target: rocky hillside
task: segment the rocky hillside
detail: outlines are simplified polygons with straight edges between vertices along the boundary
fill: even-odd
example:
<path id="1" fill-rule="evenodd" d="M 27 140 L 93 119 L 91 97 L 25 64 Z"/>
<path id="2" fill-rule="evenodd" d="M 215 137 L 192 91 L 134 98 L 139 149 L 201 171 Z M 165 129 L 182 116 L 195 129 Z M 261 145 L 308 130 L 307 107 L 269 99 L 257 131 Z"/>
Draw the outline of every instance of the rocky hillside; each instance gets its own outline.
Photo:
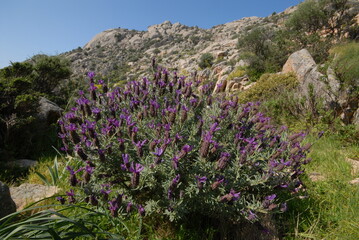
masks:
<path id="1" fill-rule="evenodd" d="M 229 93 L 246 90 L 256 84 L 247 76 L 259 78 L 265 72 L 280 72 L 288 57 L 300 50 L 305 53 L 305 57 L 298 60 L 300 66 L 292 66 L 299 71 L 293 70 L 301 85 L 298 89 L 306 89 L 305 94 L 309 100 L 308 90 L 313 88 L 317 98 L 326 100 L 323 104 L 338 112 L 344 122 L 359 122 L 358 102 L 349 100 L 357 98 L 346 92 L 356 92 L 357 83 L 353 84 L 350 80 L 339 79 L 335 74 L 328 61 L 329 49 L 347 38 L 357 40 L 359 36 L 359 1 L 348 1 L 344 0 L 342 5 L 330 0 L 308 0 L 302 5 L 291 7 L 280 13 L 274 13 L 270 16 L 262 18 L 258 17 L 248 17 L 235 21 L 215 26 L 209 29 L 202 29 L 198 27 L 191 27 L 168 21 L 148 27 L 147 31 L 138 31 L 119 28 L 107 30 L 98 34 L 83 47 L 63 54 L 71 62 L 74 77 L 83 77 L 88 71 L 94 71 L 98 75 L 106 76 L 114 83 L 137 79 L 143 75 L 147 76 L 153 58 L 161 65 L 172 71 L 177 71 L 182 75 L 189 75 L 196 72 L 198 80 L 217 82 L 214 92 L 224 92 Z M 210 54 L 210 68 L 200 67 L 199 63 L 204 54 Z M 307 7 L 318 13 L 308 13 Z M 322 13 L 326 18 L 315 18 Z M 253 71 L 242 68 L 247 66 L 251 67 Z M 327 63 L 317 66 L 318 59 L 320 63 Z M 329 93 L 322 89 L 330 89 Z M 307 65 L 311 67 L 300 68 Z M 262 70 L 259 66 L 265 66 Z M 308 52 L 303 49 L 308 48 Z M 300 77 L 305 74 L 305 78 Z"/>
<path id="2" fill-rule="evenodd" d="M 197 63 L 203 53 L 209 53 L 213 54 L 216 62 L 223 61 L 230 62 L 232 66 L 244 64 L 243 61 L 239 61 L 240 54 L 236 46 L 240 36 L 256 26 L 271 26 L 277 28 L 281 26 L 286 18 L 296 7 L 291 7 L 283 12 L 263 18 L 257 17 L 248 17 L 235 21 L 215 26 L 209 29 L 202 29 L 198 27 L 190 27 L 177 23 L 173 23 L 166 21 L 160 24 L 148 27 L 147 31 L 139 31 L 120 28 L 107 30 L 98 34 L 82 48 L 79 48 L 63 54 L 71 61 L 75 76 L 80 76 L 89 71 L 94 71 L 99 74 L 123 77 L 122 75 L 127 72 L 126 76 L 136 76 L 144 72 L 150 65 L 151 59 L 155 57 L 160 63 L 168 68 L 191 72 L 197 67 Z"/>

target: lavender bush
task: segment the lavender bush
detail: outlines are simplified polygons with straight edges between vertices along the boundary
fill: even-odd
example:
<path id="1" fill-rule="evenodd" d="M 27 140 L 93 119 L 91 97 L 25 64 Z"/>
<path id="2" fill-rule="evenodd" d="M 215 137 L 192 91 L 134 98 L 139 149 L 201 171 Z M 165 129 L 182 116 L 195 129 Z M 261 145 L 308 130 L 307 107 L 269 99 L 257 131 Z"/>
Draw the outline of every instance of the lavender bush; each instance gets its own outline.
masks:
<path id="1" fill-rule="evenodd" d="M 159 69 L 151 80 L 144 78 L 139 81 L 129 81 L 125 87 L 111 89 L 101 80 L 95 83 L 94 73 L 89 73 L 90 84 L 88 95 L 81 91 L 74 107 L 59 120 L 64 151 L 75 156 L 80 167 L 68 166 L 72 188 L 67 194 L 69 202 L 74 203 L 83 200 L 99 208 L 107 209 L 113 217 L 137 212 L 141 215 L 166 215 L 171 221 L 184 220 L 194 214 L 232 223 L 237 223 L 246 220 L 254 223 L 264 213 L 286 211 L 286 201 L 303 189 L 299 176 L 303 173 L 302 166 L 311 160 L 305 157 L 311 145 L 301 145 L 306 134 L 300 133 L 289 136 L 286 127 L 277 128 L 270 124 L 270 120 L 257 110 L 259 103 L 248 103 L 240 106 L 234 98 L 230 100 L 212 96 L 213 84 L 201 85 L 195 78 L 189 79 L 172 74 L 163 69 Z"/>

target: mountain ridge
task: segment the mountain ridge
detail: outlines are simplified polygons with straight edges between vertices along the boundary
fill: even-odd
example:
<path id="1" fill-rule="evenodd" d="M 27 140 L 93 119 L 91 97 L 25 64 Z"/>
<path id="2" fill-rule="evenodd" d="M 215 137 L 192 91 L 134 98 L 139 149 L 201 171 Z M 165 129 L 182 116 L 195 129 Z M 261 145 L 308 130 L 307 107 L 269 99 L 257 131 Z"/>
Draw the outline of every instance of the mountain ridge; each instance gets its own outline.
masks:
<path id="1" fill-rule="evenodd" d="M 283 12 L 266 17 L 245 17 L 241 19 L 214 26 L 208 29 L 203 29 L 196 26 L 187 26 L 178 22 L 172 23 L 167 20 L 162 23 L 149 26 L 146 31 L 134 30 L 121 28 L 107 29 L 97 34 L 88 42 L 83 47 L 61 54 L 70 60 L 75 76 L 82 76 L 89 71 L 94 71 L 101 75 L 108 75 L 116 71 L 119 65 L 127 64 L 137 71 L 137 75 L 142 73 L 146 69 L 144 65 L 149 66 L 152 58 L 160 59 L 163 65 L 175 69 L 181 69 L 185 71 L 193 71 L 194 64 L 203 53 L 210 52 L 216 56 L 224 57 L 228 60 L 237 59 L 239 56 L 236 47 L 238 37 L 243 34 L 256 25 L 270 25 L 274 26 L 282 24 L 284 20 L 297 6 L 288 8 Z"/>

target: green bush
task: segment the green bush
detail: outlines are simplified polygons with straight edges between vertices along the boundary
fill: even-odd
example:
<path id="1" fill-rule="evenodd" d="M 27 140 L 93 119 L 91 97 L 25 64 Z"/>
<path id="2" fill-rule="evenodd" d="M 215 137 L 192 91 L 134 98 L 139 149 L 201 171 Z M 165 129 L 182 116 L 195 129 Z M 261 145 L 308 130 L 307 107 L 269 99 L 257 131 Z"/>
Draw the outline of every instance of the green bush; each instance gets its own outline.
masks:
<path id="1" fill-rule="evenodd" d="M 55 87 L 59 86 L 59 82 L 69 78 L 71 74 L 68 61 L 62 58 L 56 56 L 36 55 L 31 60 L 33 63 L 33 71 L 30 77 L 31 77 L 33 85 L 34 90 L 42 93 L 51 94 Z"/>
<path id="2" fill-rule="evenodd" d="M 244 67 L 237 67 L 236 69 L 229 74 L 227 79 L 230 80 L 234 79 L 235 78 L 244 76 L 246 73 L 246 71 L 242 68 Z"/>
<path id="3" fill-rule="evenodd" d="M 28 158 L 32 156 L 37 152 L 42 152 L 46 147 L 52 149 L 48 144 L 42 144 L 40 139 L 44 139 L 49 142 L 49 132 L 45 129 L 38 129 L 35 125 L 38 109 L 39 97 L 44 96 L 52 100 L 57 99 L 61 102 L 67 101 L 69 93 L 62 95 L 63 91 L 57 92 L 58 96 L 54 95 L 53 90 L 71 75 L 68 62 L 59 57 L 51 57 L 43 55 L 37 55 L 26 62 L 21 63 L 17 62 L 13 63 L 9 66 L 0 70 L 0 158 L 8 159 L 12 157 L 19 158 Z M 50 142 L 55 145 L 56 140 Z M 53 131 L 50 136 L 55 134 Z"/>
<path id="4" fill-rule="evenodd" d="M 198 64 L 201 69 L 204 69 L 212 66 L 213 64 L 214 58 L 212 54 L 210 53 L 205 53 L 201 55 L 200 59 Z"/>
<path id="5" fill-rule="evenodd" d="M 313 33 L 318 31 L 318 30 L 322 29 L 327 20 L 326 16 L 319 1 L 313 0 L 307 0 L 300 4 L 297 9 L 291 16 L 286 23 L 286 25 L 291 31 L 301 32 L 301 31 Z"/>
<path id="6" fill-rule="evenodd" d="M 237 44 L 238 48 L 244 48 L 248 51 L 253 52 L 255 55 L 260 56 L 264 56 L 268 55 L 270 40 L 274 37 L 274 33 L 273 29 L 262 27 L 256 27 L 247 34 L 243 36 L 244 37 L 238 39 L 238 43 Z"/>
<path id="7" fill-rule="evenodd" d="M 299 48 L 296 43 L 290 40 L 288 32 L 266 27 L 256 27 L 247 34 L 238 40 L 237 47 L 242 51 L 241 58 L 249 62 L 249 66 L 246 67 L 246 71 L 252 80 L 256 80 L 265 72 L 269 72 L 271 73 L 280 71 L 280 70 L 290 54 Z"/>
<path id="8" fill-rule="evenodd" d="M 254 86 L 243 92 L 239 96 L 239 101 L 243 103 L 247 102 L 256 101 L 261 101 L 266 100 L 276 95 L 281 93 L 282 90 L 286 91 L 293 88 L 297 86 L 298 82 L 294 74 L 290 73 L 288 74 L 265 74 L 261 76 L 261 77 Z"/>
<path id="9" fill-rule="evenodd" d="M 336 74 L 343 83 L 348 86 L 351 86 L 358 89 L 359 85 L 359 43 L 355 42 L 344 44 L 333 47 L 330 51 L 333 60 L 331 64 Z"/>

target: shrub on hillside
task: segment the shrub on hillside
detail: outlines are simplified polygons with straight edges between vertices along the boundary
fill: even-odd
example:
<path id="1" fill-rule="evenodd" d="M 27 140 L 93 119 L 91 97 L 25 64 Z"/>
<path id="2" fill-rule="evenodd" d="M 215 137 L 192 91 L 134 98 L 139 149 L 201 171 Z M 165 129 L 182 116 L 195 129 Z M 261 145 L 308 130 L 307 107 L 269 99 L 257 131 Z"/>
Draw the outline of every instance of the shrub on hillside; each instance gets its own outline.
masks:
<path id="1" fill-rule="evenodd" d="M 331 56 L 333 60 L 331 64 L 334 69 L 336 74 L 339 78 L 346 86 L 350 86 L 356 88 L 358 91 L 359 83 L 359 43 L 355 42 L 344 44 L 335 47 L 330 50 Z"/>
<path id="2" fill-rule="evenodd" d="M 243 92 L 239 96 L 239 101 L 243 103 L 253 101 L 261 101 L 266 100 L 278 94 L 282 91 L 286 91 L 295 87 L 298 83 L 296 78 L 294 74 L 290 73 L 288 74 L 263 74 L 254 86 Z"/>
<path id="3" fill-rule="evenodd" d="M 229 74 L 227 79 L 230 80 L 234 79 L 235 78 L 244 76 L 246 73 L 246 71 L 242 68 L 244 67 L 237 67 L 236 69 Z"/>
<path id="4" fill-rule="evenodd" d="M 201 69 L 204 69 L 212 66 L 213 64 L 214 58 L 212 54 L 210 53 L 205 53 L 201 55 L 200 59 L 198 64 Z"/>
<path id="5" fill-rule="evenodd" d="M 303 31 L 311 33 L 317 32 L 318 30 L 322 29 L 324 25 L 327 20 L 327 18 L 325 14 L 319 1 L 311 0 L 307 0 L 300 4 L 295 12 L 291 15 L 286 24 L 288 28 L 294 31 Z"/>
<path id="6" fill-rule="evenodd" d="M 132 81 L 122 88 L 109 89 L 102 81 L 101 91 L 96 87 L 93 77 L 93 73 L 89 73 L 90 81 L 89 95 L 80 91 L 77 103 L 59 122 L 62 131 L 59 135 L 64 143 L 63 150 L 75 157 L 76 163 L 68 167 L 72 188 L 67 194 L 69 203 L 84 200 L 99 208 L 110 212 L 115 217 L 130 214 L 134 211 L 143 216 L 165 216 L 172 221 L 194 221 L 206 217 L 213 219 L 215 223 L 228 228 L 233 224 L 245 221 L 255 222 L 265 213 L 286 211 L 286 202 L 303 188 L 299 176 L 304 172 L 301 166 L 310 160 L 305 158 L 311 144 L 300 145 L 305 135 L 300 133 L 289 136 L 285 127 L 277 128 L 270 124 L 270 120 L 258 111 L 258 103 L 238 104 L 237 100 L 214 99 L 211 95 L 214 86 L 204 85 L 197 94 L 194 87 L 198 84 L 175 74 L 171 77 L 165 69 L 155 73 L 153 80 Z"/>

